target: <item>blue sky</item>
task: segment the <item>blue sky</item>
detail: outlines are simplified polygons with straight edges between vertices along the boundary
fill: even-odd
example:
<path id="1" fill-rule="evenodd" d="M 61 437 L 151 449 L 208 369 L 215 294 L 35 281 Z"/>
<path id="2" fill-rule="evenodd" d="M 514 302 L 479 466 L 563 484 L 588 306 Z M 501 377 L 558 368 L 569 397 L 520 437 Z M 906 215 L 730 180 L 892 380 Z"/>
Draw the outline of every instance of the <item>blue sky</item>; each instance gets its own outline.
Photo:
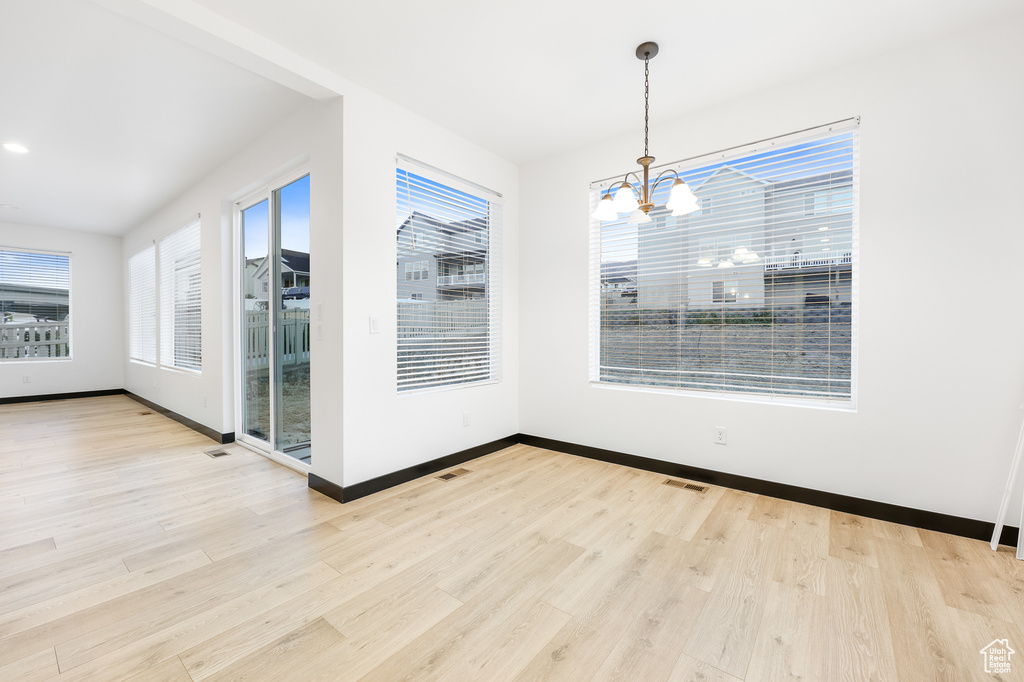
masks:
<path id="1" fill-rule="evenodd" d="M 281 244 L 284 249 L 309 253 L 309 213 L 310 191 L 309 177 L 308 175 L 280 189 L 281 217 Z M 247 259 L 263 257 L 267 254 L 269 240 L 268 231 L 269 220 L 268 211 L 268 202 L 265 200 L 244 211 L 244 252 Z"/>
<path id="2" fill-rule="evenodd" d="M 65 289 L 69 288 L 69 256 L 63 255 L 29 253 L 6 250 L 0 250 L 0 284 L 4 283 Z"/>

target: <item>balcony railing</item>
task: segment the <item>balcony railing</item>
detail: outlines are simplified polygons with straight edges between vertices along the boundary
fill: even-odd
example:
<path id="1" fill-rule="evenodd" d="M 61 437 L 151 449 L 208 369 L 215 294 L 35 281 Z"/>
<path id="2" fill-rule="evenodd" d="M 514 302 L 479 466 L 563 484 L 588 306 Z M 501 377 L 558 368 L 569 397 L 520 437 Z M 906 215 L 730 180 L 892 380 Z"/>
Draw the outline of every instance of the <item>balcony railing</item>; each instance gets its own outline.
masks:
<path id="1" fill-rule="evenodd" d="M 799 269 L 827 267 L 832 267 L 842 265 L 850 265 L 852 261 L 852 252 L 847 252 L 795 254 L 768 256 L 764 257 L 764 270 Z"/>
<path id="2" fill-rule="evenodd" d="M 444 276 L 437 277 L 437 286 L 460 286 L 480 284 L 485 284 L 485 273 L 470 273 L 464 274 Z"/>

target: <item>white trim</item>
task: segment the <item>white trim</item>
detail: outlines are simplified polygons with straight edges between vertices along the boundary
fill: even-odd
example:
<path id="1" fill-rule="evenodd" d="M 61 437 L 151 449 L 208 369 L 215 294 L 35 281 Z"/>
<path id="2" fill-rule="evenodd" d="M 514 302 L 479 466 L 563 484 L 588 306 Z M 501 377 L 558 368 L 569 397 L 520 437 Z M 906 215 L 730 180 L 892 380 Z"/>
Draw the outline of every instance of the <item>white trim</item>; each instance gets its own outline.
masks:
<path id="1" fill-rule="evenodd" d="M 276 372 L 276 354 L 268 352 L 268 375 L 271 379 L 268 389 L 269 433 L 266 442 L 243 433 L 245 426 L 243 417 L 244 399 L 245 355 L 242 351 L 243 282 L 245 257 L 243 236 L 241 232 L 241 213 L 266 200 L 268 215 L 268 259 L 278 250 L 273 227 L 273 193 L 311 174 L 308 155 L 303 155 L 249 186 L 259 188 L 255 190 L 247 189 L 237 193 L 230 198 L 232 210 L 232 254 L 231 258 L 232 298 L 232 369 L 236 442 L 276 462 L 305 474 L 311 472 L 311 466 L 275 449 L 277 436 L 276 409 L 276 391 L 272 389 Z M 274 349 L 277 333 L 272 318 L 268 315 L 268 349 Z"/>
<path id="2" fill-rule="evenodd" d="M 480 192 L 488 193 L 492 197 L 482 197 L 493 203 L 502 203 L 503 197 L 501 193 L 436 167 L 400 153 L 396 157 L 396 163 L 398 167 L 415 173 L 436 182 L 447 185 L 453 182 L 463 184 L 462 191 L 469 194 Z M 410 169 L 409 165 L 415 167 Z"/>
<path id="3" fill-rule="evenodd" d="M 243 439 L 236 436 L 236 443 L 245 448 L 306 476 L 312 471 L 312 467 L 301 461 L 277 451 L 261 449 L 257 444 L 262 442 L 247 436 Z"/>
<path id="4" fill-rule="evenodd" d="M 829 401 L 751 393 L 727 393 L 653 386 L 596 381 L 590 382 L 591 388 L 609 390 L 619 390 L 646 393 L 653 393 L 690 398 L 701 398 L 727 401 L 742 402 L 789 407 L 797 407 L 856 413 L 858 409 L 855 398 L 849 401 Z"/>

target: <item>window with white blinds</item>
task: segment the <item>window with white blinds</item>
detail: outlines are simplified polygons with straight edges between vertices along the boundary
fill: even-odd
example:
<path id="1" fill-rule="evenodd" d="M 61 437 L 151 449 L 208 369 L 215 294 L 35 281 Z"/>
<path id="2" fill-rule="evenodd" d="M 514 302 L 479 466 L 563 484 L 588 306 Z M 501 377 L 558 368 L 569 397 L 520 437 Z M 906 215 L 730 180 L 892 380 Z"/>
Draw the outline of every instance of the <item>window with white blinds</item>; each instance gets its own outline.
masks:
<path id="1" fill-rule="evenodd" d="M 129 282 L 129 357 L 134 360 L 156 364 L 157 312 L 156 267 L 156 253 L 155 244 L 131 256 L 128 266 Z"/>
<path id="2" fill-rule="evenodd" d="M 160 284 L 160 362 L 163 366 L 200 372 L 202 362 L 201 317 L 200 223 L 198 219 L 160 240 L 157 246 Z"/>
<path id="3" fill-rule="evenodd" d="M 629 218 L 603 223 L 592 221 L 591 302 L 591 379 L 596 382 L 772 399 L 811 400 L 850 405 L 854 400 L 857 245 L 858 152 L 857 120 L 851 120 L 670 166 L 692 187 L 701 209 L 676 218 L 663 208 L 669 187 L 660 188 L 648 223 L 632 223 Z M 591 185 L 591 210 L 614 180 Z"/>
<path id="4" fill-rule="evenodd" d="M 71 355 L 70 332 L 70 255 L 0 248 L 0 360 L 37 360 L 69 359 Z"/>
<path id="5" fill-rule="evenodd" d="M 401 159 L 397 171 L 397 385 L 399 391 L 456 386 L 498 379 L 499 266 L 500 195 L 439 172 Z"/>

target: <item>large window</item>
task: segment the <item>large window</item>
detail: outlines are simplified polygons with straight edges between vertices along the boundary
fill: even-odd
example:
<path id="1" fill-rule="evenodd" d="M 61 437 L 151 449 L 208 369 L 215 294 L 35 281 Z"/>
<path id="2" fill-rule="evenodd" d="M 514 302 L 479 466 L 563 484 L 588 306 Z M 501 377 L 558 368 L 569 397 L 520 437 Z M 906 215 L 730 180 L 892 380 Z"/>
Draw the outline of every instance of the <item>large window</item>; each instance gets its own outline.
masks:
<path id="1" fill-rule="evenodd" d="M 497 249 L 500 220 L 499 195 L 444 174 L 403 160 L 397 169 L 397 382 L 399 391 L 461 385 L 498 378 L 497 327 L 498 318 L 498 262 Z"/>
<path id="2" fill-rule="evenodd" d="M 200 222 L 198 218 L 131 257 L 128 262 L 129 330 L 129 357 L 133 360 L 155 364 L 165 367 L 200 372 L 202 367 L 201 314 Z"/>
<path id="3" fill-rule="evenodd" d="M 605 223 L 592 222 L 592 332 L 591 379 L 596 382 L 735 395 L 814 400 L 850 405 L 853 401 L 857 209 L 858 156 L 855 120 L 672 166 L 691 187 L 703 210 L 675 218 L 662 208 L 651 210 L 651 222 L 636 224 L 627 218 Z M 610 182 L 593 183 L 590 200 L 595 207 Z M 667 196 L 656 196 L 656 206 L 663 206 Z"/>
<path id="4" fill-rule="evenodd" d="M 156 364 L 157 313 L 156 264 L 156 246 L 151 246 L 129 258 L 129 359 Z"/>
<path id="5" fill-rule="evenodd" d="M 163 366 L 196 371 L 201 371 L 201 308 L 200 223 L 198 219 L 160 240 L 157 250 L 159 263 L 160 293 L 160 361 Z"/>
<path id="6" fill-rule="evenodd" d="M 70 256 L 60 254 L 4 249 L 0 249 L 0 360 L 68 359 L 71 355 L 70 334 Z"/>

